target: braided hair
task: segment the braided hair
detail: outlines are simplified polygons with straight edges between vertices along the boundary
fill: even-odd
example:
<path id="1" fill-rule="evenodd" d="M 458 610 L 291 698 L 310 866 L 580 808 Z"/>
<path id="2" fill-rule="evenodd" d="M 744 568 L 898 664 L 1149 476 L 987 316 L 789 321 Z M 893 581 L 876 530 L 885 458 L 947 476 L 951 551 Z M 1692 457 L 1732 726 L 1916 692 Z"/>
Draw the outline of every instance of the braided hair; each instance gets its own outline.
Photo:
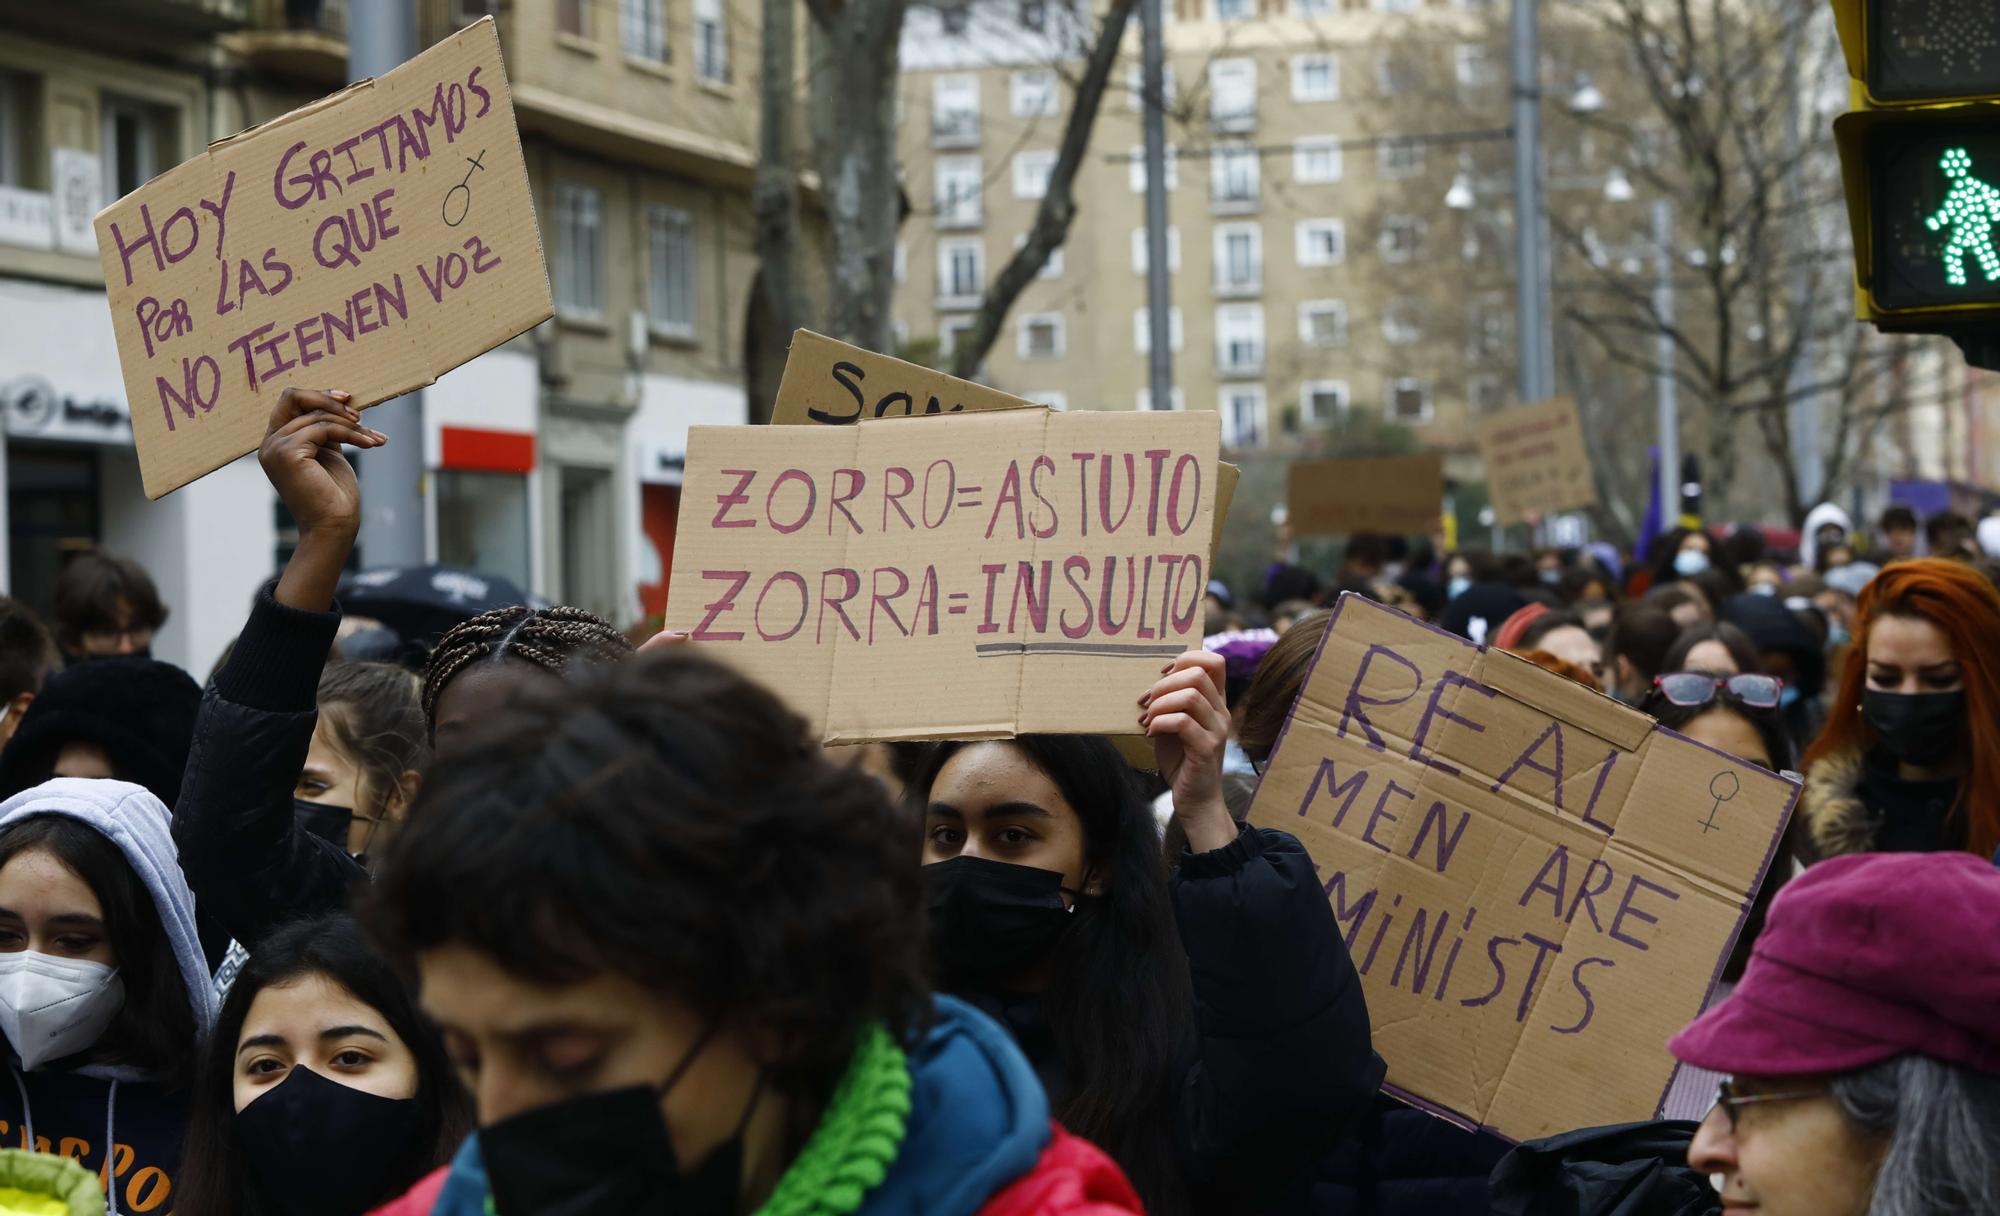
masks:
<path id="1" fill-rule="evenodd" d="M 522 604 L 485 612 L 451 629 L 433 650 L 423 681 L 421 704 L 427 728 L 436 729 L 436 704 L 446 686 L 468 666 L 483 661 L 519 659 L 560 677 L 574 661 L 601 663 L 623 659 L 635 653 L 632 644 L 609 622 L 585 609 L 567 606 L 532 609 Z"/>

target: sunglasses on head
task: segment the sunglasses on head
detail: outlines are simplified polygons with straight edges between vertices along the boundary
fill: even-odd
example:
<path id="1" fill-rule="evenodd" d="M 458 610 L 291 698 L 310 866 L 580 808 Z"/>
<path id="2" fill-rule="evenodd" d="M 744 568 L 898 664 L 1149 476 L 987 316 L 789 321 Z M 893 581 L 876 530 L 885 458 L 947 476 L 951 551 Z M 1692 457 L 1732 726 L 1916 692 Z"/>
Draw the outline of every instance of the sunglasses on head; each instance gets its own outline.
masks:
<path id="1" fill-rule="evenodd" d="M 1701 672 L 1665 673 L 1655 678 L 1654 684 L 1671 704 L 1682 707 L 1698 707 L 1713 701 L 1718 691 L 1726 688 L 1736 698 L 1749 707 L 1762 709 L 1777 708 L 1784 684 L 1781 678 L 1768 675 L 1747 673 L 1724 677 Z"/>

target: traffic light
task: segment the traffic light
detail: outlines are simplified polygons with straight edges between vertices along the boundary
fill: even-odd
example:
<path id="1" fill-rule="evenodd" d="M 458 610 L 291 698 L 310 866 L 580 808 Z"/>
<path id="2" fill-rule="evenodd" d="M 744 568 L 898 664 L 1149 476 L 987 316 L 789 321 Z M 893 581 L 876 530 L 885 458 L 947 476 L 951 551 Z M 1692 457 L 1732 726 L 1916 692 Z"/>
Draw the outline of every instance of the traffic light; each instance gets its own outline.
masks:
<path id="1" fill-rule="evenodd" d="M 1832 0 L 1857 108 L 1833 123 L 1854 238 L 1857 315 L 1885 330 L 1953 332 L 2000 324 L 2000 108 L 2000 0 Z"/>

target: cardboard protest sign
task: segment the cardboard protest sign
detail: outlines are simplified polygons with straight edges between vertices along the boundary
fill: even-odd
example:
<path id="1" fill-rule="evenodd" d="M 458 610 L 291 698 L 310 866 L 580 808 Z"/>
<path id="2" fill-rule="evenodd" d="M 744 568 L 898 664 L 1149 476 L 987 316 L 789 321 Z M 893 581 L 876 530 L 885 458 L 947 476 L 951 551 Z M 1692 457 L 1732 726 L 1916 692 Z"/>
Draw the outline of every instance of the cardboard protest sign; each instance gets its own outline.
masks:
<path id="1" fill-rule="evenodd" d="M 1490 498 L 1499 524 L 1512 525 L 1535 515 L 1588 507 L 1598 499 L 1575 399 L 1564 395 L 1536 405 L 1516 407 L 1496 412 L 1481 421 L 1477 439 L 1486 471 Z"/>
<path id="2" fill-rule="evenodd" d="M 866 420 L 916 416 L 944 416 L 1003 409 L 1041 409 L 1038 403 L 925 367 L 833 339 L 801 328 L 795 332 L 773 412 L 773 425 L 847 425 Z M 1220 549 L 1224 527 L 1240 475 L 1237 467 L 1223 462 L 1218 466 L 1211 557 Z"/>
<path id="3" fill-rule="evenodd" d="M 1487 650 L 1351 594 L 1342 598 L 1252 806 L 1251 821 L 1295 833 L 1308 848 L 1366 990 L 1376 1050 L 1387 1060 L 1389 1089 L 1448 1118 L 1523 1141 L 1576 1127 L 1655 1118 L 1675 1068 L 1664 1044 L 1703 1007 L 1787 823 L 1798 785 L 1657 726 L 1647 717 L 1507 653 Z"/>
<path id="4" fill-rule="evenodd" d="M 277 394 L 290 384 L 346 387 L 360 406 L 377 403 L 418 387 L 552 315 L 547 275 L 495 24 L 487 17 L 394 69 L 218 143 L 98 213 L 95 223 L 145 490 L 154 499 L 258 447 Z"/>
<path id="5" fill-rule="evenodd" d="M 1200 644 L 1220 426 L 1215 414 L 1061 413 L 1036 409 L 972 413 L 947 425 L 921 418 L 848 427 L 699 427 L 691 429 L 666 622 L 777 691 L 821 727 L 825 742 L 993 737 L 1032 732 L 1135 733 L 1138 697 L 1172 656 Z"/>
<path id="6" fill-rule="evenodd" d="M 1395 533 L 1429 533 L 1439 522 L 1444 491 L 1442 457 L 1435 453 L 1403 457 L 1293 461 L 1289 468 L 1288 520 L 1298 534 L 1348 534 L 1364 531 Z"/>

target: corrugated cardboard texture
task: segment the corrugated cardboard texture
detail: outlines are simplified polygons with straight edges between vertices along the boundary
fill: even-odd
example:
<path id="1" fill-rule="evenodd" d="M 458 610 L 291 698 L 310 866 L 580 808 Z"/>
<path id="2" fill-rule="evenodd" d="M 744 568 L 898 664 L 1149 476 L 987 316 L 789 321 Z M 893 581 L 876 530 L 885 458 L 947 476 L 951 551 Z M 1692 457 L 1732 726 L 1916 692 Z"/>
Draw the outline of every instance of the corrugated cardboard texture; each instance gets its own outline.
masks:
<path id="1" fill-rule="evenodd" d="M 1703 1007 L 1788 819 L 1797 785 L 1652 724 L 1646 717 L 1510 655 L 1485 650 L 1364 599 L 1344 595 L 1253 805 L 1251 821 L 1295 833 L 1308 847 L 1366 989 L 1376 1048 L 1387 1062 L 1390 1089 L 1456 1121 L 1522 1141 L 1576 1127 L 1654 1118 L 1675 1068 L 1664 1044 Z"/>
<path id="2" fill-rule="evenodd" d="M 363 82 L 221 142 L 101 211 L 95 221 L 145 491 L 155 499 L 258 447 L 277 396 L 289 385 L 346 388 L 360 405 L 373 405 L 419 386 L 550 317 L 552 309 L 541 244 L 495 26 L 487 17 L 379 78 Z"/>
<path id="3" fill-rule="evenodd" d="M 1533 516 L 1595 505 L 1597 494 L 1575 399 L 1564 395 L 1536 405 L 1511 408 L 1495 412 L 1481 421 L 1477 438 L 1498 523 L 1509 526 Z"/>
<path id="4" fill-rule="evenodd" d="M 1395 533 L 1429 533 L 1439 522 L 1443 497 L 1443 468 L 1441 455 L 1432 453 L 1405 457 L 1295 461 L 1289 466 L 1288 519 L 1294 531 L 1303 535 L 1340 535 L 1363 531 Z"/>
<path id="5" fill-rule="evenodd" d="M 908 417 L 949 417 L 990 410 L 1046 408 L 1032 401 L 883 354 L 877 353 L 800 328 L 794 334 L 772 419 L 772 425 L 848 425 L 863 421 Z M 1224 528 L 1240 475 L 1237 467 L 1224 463 L 1218 466 L 1210 561 L 1220 549 Z"/>
<path id="6" fill-rule="evenodd" d="M 826 742 L 993 737 L 1025 733 L 1134 733 L 1138 698 L 1172 656 L 1200 644 L 1220 426 L 1215 414 L 1054 412 L 1036 409 L 972 413 L 948 425 L 920 419 L 855 427 L 699 427 L 691 429 L 666 622 L 777 691 L 821 727 Z"/>

